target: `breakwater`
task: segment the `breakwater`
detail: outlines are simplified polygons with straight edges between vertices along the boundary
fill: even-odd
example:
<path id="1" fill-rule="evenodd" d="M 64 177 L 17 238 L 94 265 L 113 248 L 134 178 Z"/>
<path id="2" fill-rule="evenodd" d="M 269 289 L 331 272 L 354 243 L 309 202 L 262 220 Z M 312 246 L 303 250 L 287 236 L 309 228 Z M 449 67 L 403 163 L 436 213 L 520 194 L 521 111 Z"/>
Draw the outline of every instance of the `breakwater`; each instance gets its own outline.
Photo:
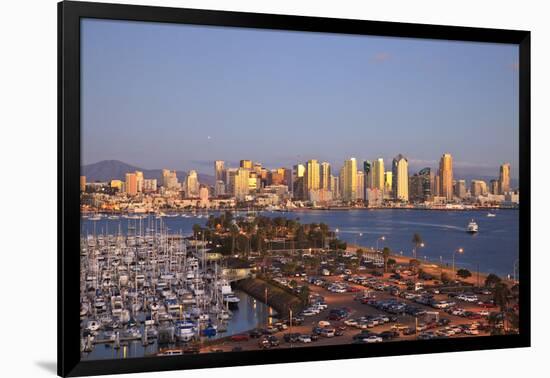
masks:
<path id="1" fill-rule="evenodd" d="M 263 302 L 267 301 L 267 305 L 275 309 L 281 318 L 286 318 L 288 316 L 290 308 L 294 314 L 298 314 L 304 307 L 302 301 L 298 296 L 293 294 L 288 291 L 269 282 L 258 278 L 249 278 L 251 279 L 242 280 L 234 284 L 236 288 L 245 292 L 251 296 Z"/>

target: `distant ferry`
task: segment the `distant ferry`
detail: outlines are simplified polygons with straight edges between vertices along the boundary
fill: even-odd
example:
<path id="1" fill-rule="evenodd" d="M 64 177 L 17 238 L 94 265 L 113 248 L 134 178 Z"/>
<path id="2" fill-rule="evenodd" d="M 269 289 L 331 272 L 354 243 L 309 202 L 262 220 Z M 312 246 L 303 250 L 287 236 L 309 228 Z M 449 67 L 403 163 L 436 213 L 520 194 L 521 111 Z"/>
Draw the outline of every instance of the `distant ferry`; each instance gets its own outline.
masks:
<path id="1" fill-rule="evenodd" d="M 467 230 L 465 230 L 469 233 L 477 233 L 478 231 L 478 225 L 473 219 L 468 223 Z"/>

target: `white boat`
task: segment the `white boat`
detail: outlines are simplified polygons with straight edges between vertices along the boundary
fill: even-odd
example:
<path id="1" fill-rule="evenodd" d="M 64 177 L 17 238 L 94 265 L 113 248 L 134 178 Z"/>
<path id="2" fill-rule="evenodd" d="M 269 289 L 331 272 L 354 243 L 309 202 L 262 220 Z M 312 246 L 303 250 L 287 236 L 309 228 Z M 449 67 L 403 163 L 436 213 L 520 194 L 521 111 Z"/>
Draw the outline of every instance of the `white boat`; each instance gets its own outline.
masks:
<path id="1" fill-rule="evenodd" d="M 477 233 L 478 231 L 478 225 L 473 219 L 468 223 L 467 230 L 465 230 L 469 233 Z"/>
<path id="2" fill-rule="evenodd" d="M 99 330 L 100 326 L 100 323 L 98 321 L 92 320 L 88 322 L 86 328 L 91 331 L 95 331 Z"/>
<path id="3" fill-rule="evenodd" d="M 496 217 L 496 214 L 492 213 L 488 213 L 487 216 L 488 217 Z"/>

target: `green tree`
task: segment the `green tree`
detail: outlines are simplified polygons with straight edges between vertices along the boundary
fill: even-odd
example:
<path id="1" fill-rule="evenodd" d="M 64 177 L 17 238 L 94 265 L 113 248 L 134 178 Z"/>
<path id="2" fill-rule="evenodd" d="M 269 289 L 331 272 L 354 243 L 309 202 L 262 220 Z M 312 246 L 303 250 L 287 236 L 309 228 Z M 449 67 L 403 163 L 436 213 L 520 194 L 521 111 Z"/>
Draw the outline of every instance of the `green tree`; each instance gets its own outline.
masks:
<path id="1" fill-rule="evenodd" d="M 202 227 L 198 224 L 194 224 L 192 227 L 193 234 L 194 238 L 197 238 L 202 229 Z"/>
<path id="2" fill-rule="evenodd" d="M 506 284 L 502 282 L 498 282 L 500 283 L 495 284 L 493 291 L 493 300 L 496 305 L 500 307 L 501 312 L 504 313 L 507 305 L 509 301 L 510 291 L 510 290 Z"/>
<path id="3" fill-rule="evenodd" d="M 497 284 L 501 282 L 501 278 L 496 275 L 492 273 L 488 275 L 485 280 L 485 286 L 488 287 L 493 287 Z"/>
<path id="4" fill-rule="evenodd" d="M 471 272 L 469 270 L 460 268 L 462 269 L 458 269 L 457 273 L 456 273 L 458 277 L 462 278 L 463 279 L 467 279 L 467 278 L 472 276 Z"/>
<path id="5" fill-rule="evenodd" d="M 239 227 L 235 224 L 231 224 L 230 229 L 231 238 L 232 242 L 231 247 L 231 254 L 233 255 L 235 251 L 235 249 L 236 239 L 239 234 Z"/>

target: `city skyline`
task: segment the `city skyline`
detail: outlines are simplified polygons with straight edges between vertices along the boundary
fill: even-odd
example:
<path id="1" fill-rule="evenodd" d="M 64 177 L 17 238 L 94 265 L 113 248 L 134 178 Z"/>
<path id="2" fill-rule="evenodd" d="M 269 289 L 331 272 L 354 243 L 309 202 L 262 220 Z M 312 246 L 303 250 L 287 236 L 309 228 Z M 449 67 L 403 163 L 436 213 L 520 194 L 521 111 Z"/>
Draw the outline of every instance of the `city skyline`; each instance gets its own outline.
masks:
<path id="1" fill-rule="evenodd" d="M 187 171 L 192 169 L 211 175 L 213 162 L 217 159 L 232 163 L 247 155 L 269 167 L 287 167 L 313 159 L 332 162 L 336 172 L 351 155 L 361 162 L 367 157 L 382 157 L 388 165 L 398 152 L 407 157 L 410 171 L 415 172 L 425 167 L 437 168 L 439 155 L 452 150 L 455 171 L 461 175 L 496 176 L 503 161 L 518 167 L 517 80 L 517 50 L 514 46 L 457 42 L 251 30 L 91 20 L 83 20 L 82 88 L 83 112 L 82 165 L 112 158 L 151 169 L 167 167 Z M 112 132 L 120 129 L 120 124 L 128 125 L 128 133 Z M 518 168 L 511 171 L 511 178 L 517 178 Z M 176 46 L 185 46 L 186 55 L 179 50 Z M 191 43 L 200 37 L 203 44 Z"/>

